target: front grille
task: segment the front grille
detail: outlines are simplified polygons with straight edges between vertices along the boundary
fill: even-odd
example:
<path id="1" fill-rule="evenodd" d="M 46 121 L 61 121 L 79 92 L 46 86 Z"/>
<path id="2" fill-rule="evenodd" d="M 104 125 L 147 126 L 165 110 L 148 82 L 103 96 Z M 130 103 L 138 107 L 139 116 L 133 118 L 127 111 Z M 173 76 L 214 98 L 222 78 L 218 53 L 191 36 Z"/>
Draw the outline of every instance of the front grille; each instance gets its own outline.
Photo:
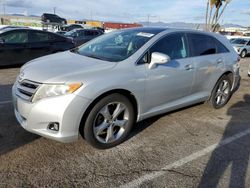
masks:
<path id="1" fill-rule="evenodd" d="M 17 91 L 16 95 L 24 100 L 31 102 L 32 98 L 34 95 L 36 91 L 40 85 L 39 83 L 33 82 L 28 80 L 24 80 L 22 81 L 18 81 L 17 84 Z"/>

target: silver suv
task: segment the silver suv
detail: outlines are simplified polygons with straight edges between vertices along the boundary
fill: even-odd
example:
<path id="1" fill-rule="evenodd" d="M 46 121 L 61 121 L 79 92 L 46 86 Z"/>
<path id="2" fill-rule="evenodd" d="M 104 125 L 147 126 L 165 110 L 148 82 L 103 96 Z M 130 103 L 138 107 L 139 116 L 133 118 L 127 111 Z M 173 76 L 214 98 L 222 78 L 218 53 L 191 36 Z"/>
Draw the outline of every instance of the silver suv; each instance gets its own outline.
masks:
<path id="1" fill-rule="evenodd" d="M 249 53 L 250 55 L 250 38 L 238 38 L 231 41 L 231 42 L 236 52 L 243 58 L 245 58 Z"/>
<path id="2" fill-rule="evenodd" d="M 232 94 L 240 84 L 239 67 L 239 57 L 227 39 L 222 36 L 215 34 L 189 30 L 183 30 L 160 28 L 137 28 L 115 31 L 97 38 L 74 50 L 47 56 L 31 61 L 22 67 L 16 82 L 13 87 L 13 98 L 16 118 L 25 129 L 36 134 L 62 142 L 70 142 L 78 139 L 79 135 L 83 137 L 94 147 L 104 149 L 116 146 L 125 140 L 135 123 L 150 117 L 200 102 L 208 101 L 216 109 L 223 107 L 229 100 Z"/>

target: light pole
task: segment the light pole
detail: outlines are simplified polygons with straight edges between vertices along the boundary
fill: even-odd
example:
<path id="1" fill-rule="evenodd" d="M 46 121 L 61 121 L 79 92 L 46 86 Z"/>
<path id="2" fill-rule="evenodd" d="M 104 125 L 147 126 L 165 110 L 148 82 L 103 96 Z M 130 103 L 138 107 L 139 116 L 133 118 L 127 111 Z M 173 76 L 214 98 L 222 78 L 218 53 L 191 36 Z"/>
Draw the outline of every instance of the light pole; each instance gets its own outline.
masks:
<path id="1" fill-rule="evenodd" d="M 56 7 L 53 7 L 53 11 L 55 15 L 56 13 Z"/>

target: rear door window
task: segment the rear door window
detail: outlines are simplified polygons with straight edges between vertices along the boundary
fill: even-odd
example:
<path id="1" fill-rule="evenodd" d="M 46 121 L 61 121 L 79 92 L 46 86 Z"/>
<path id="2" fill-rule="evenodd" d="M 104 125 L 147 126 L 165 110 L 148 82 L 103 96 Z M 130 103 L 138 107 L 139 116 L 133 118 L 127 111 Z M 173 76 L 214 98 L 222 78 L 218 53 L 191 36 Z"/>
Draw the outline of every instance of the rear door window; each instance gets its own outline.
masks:
<path id="1" fill-rule="evenodd" d="M 26 31 L 13 31 L 2 35 L 1 38 L 5 43 L 14 44 L 23 43 L 27 43 L 28 41 L 28 32 Z"/>
<path id="2" fill-rule="evenodd" d="M 192 46 L 192 55 L 195 56 L 200 56 L 207 55 L 216 54 L 216 46 L 214 41 L 213 38 L 206 35 L 198 34 L 188 34 L 189 39 L 190 43 Z"/>
<path id="3" fill-rule="evenodd" d="M 51 40 L 49 35 L 48 33 L 38 32 L 30 32 L 29 41 L 30 42 L 46 42 Z"/>
<path id="4" fill-rule="evenodd" d="M 223 44 L 213 37 L 207 35 L 199 34 L 188 34 L 189 42 L 192 48 L 192 56 L 198 56 L 211 55 L 221 53 L 225 53 L 230 51 L 223 45 Z"/>
<path id="5" fill-rule="evenodd" d="M 85 36 L 94 36 L 94 32 L 92 31 L 85 31 Z"/>
<path id="6" fill-rule="evenodd" d="M 230 51 L 220 42 L 216 39 L 214 39 L 215 41 L 216 46 L 217 50 L 217 53 L 226 53 Z"/>
<path id="7" fill-rule="evenodd" d="M 172 59 L 176 59 L 187 58 L 189 55 L 189 51 L 187 47 L 186 39 L 185 34 L 180 33 L 178 34 L 172 34 L 165 37 L 161 39 L 152 47 L 150 51 L 151 53 L 155 52 L 159 52 L 167 55 Z"/>

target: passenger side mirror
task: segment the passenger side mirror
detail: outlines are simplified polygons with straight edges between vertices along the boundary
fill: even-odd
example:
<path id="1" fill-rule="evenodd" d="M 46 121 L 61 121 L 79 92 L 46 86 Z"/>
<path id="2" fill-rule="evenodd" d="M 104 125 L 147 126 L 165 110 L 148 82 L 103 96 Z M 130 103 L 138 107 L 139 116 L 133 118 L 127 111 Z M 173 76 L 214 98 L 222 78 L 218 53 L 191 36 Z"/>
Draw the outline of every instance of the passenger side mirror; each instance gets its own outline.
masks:
<path id="1" fill-rule="evenodd" d="M 148 68 L 151 69 L 155 68 L 158 64 L 165 64 L 169 62 L 171 60 L 169 56 L 165 54 L 157 52 L 153 52 L 151 56 L 151 61 Z"/>

